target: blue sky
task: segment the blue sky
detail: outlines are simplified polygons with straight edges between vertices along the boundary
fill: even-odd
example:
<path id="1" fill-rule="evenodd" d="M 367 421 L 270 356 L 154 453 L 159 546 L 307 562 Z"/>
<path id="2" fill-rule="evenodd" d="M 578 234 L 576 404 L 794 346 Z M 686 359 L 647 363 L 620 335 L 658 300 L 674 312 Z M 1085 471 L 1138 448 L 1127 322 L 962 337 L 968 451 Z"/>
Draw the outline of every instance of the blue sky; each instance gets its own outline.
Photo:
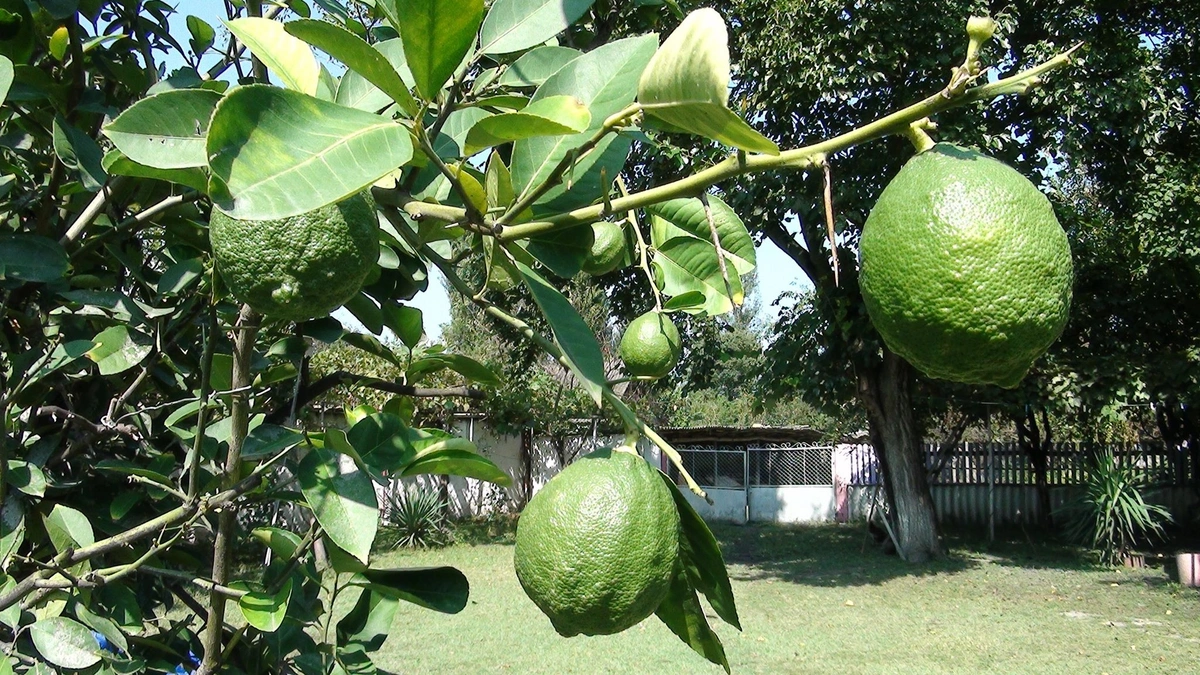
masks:
<path id="1" fill-rule="evenodd" d="M 772 303 L 785 291 L 811 287 L 808 280 L 792 261 L 781 251 L 768 241 L 758 247 L 758 289 L 761 299 L 761 317 L 764 322 L 773 323 L 779 313 Z M 218 44 L 223 44 L 227 34 L 221 25 L 225 12 L 222 0 L 189 0 L 175 4 L 178 13 L 171 18 L 171 31 L 182 44 L 186 45 L 189 35 L 186 25 L 186 15 L 191 14 L 205 20 L 218 31 Z M 428 290 L 420 294 L 409 303 L 424 312 L 426 333 L 435 341 L 440 334 L 440 327 L 449 320 L 449 300 L 440 278 L 432 278 Z M 182 66 L 182 62 L 177 58 L 165 60 L 168 70 Z M 340 310 L 337 317 L 345 323 L 356 323 L 348 313 Z M 209 57 L 202 65 L 209 65 L 216 57 Z M 330 70 L 337 74 L 340 69 L 331 66 Z"/>

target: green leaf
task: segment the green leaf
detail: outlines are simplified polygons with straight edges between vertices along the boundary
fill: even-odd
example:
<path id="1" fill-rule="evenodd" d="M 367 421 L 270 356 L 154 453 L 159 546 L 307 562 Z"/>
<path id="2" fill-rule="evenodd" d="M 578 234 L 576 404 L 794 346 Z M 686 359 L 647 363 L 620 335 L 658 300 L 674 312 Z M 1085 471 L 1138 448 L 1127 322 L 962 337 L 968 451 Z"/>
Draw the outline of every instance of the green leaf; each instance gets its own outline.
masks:
<path id="1" fill-rule="evenodd" d="M 412 350 L 418 345 L 424 333 L 423 328 L 423 313 L 419 308 L 403 305 L 388 303 L 382 309 L 386 326 L 393 331 L 405 346 Z"/>
<path id="2" fill-rule="evenodd" d="M 50 282 L 62 278 L 69 268 L 69 262 L 66 254 L 61 245 L 51 239 L 33 235 L 2 235 L 0 239 L 0 279 L 9 279 L 27 282 Z"/>
<path id="3" fill-rule="evenodd" d="M 321 20 L 299 20 L 284 24 L 287 32 L 326 52 L 343 63 L 352 71 L 387 97 L 383 105 L 376 105 L 371 110 L 378 110 L 394 100 L 411 117 L 417 113 L 418 106 L 397 70 L 380 51 L 352 33 L 330 22 Z M 343 102 L 341 90 L 346 81 L 344 76 L 335 99 L 339 104 L 351 105 Z M 358 90 L 363 96 L 369 91 L 368 87 L 359 86 Z M 348 86 L 347 97 L 351 90 Z"/>
<path id="4" fill-rule="evenodd" d="M 445 159 L 460 158 L 464 156 L 463 148 L 470 129 L 480 121 L 493 114 L 479 108 L 470 107 L 457 110 L 448 115 L 440 133 L 433 141 L 434 151 L 441 157 Z"/>
<path id="5" fill-rule="evenodd" d="M 167 268 L 159 279 L 156 290 L 161 294 L 170 295 L 178 294 L 188 289 L 204 274 L 204 261 L 200 258 L 187 258 L 176 263 Z"/>
<path id="6" fill-rule="evenodd" d="M 109 510 L 109 514 L 113 521 L 118 521 L 123 519 L 142 498 L 144 493 L 131 491 L 124 491 L 117 495 L 110 504 Z"/>
<path id="7" fill-rule="evenodd" d="M 7 98 L 8 93 L 14 78 L 14 70 L 12 61 L 0 54 L 0 104 L 3 104 Z"/>
<path id="8" fill-rule="evenodd" d="M 126 460 L 105 459 L 95 465 L 95 470 L 117 473 L 123 475 L 135 475 L 152 481 L 166 487 L 173 487 L 172 482 L 169 477 L 160 472 L 145 468 Z"/>
<path id="9" fill-rule="evenodd" d="M 342 78 L 338 86 L 335 100 L 338 104 L 362 110 L 374 112 L 381 110 L 391 105 L 393 98 L 355 70 L 350 70 Z M 407 64 L 402 41 L 398 38 L 376 43 L 372 48 L 380 53 L 399 76 L 407 93 L 413 84 L 413 78 Z M 412 110 L 416 111 L 416 103 L 410 93 L 405 97 L 396 90 L 395 94 L 401 98 L 401 107 L 408 111 L 407 105 L 412 105 Z"/>
<path id="10" fill-rule="evenodd" d="M 429 354 L 414 360 L 409 364 L 407 373 L 410 380 L 416 381 L 422 375 L 448 368 L 474 382 L 487 386 L 496 387 L 503 384 L 501 378 L 492 370 L 476 360 L 461 354 L 436 353 L 438 354 Z"/>
<path id="11" fill-rule="evenodd" d="M 679 310 L 702 310 L 706 302 L 705 295 L 699 291 L 689 291 L 671 298 L 663 304 L 663 309 L 668 311 Z"/>
<path id="12" fill-rule="evenodd" d="M 101 661 L 101 651 L 91 631 L 75 620 L 62 616 L 39 620 L 29 628 L 30 636 L 37 650 L 46 661 L 63 668 L 81 669 L 90 667 Z"/>
<path id="13" fill-rule="evenodd" d="M 208 187 L 208 176 L 203 169 L 196 167 L 184 169 L 157 169 L 140 164 L 124 156 L 119 149 L 113 149 L 107 153 L 102 161 L 102 166 L 109 175 L 125 176 L 154 179 L 173 183 L 185 186 L 202 193 L 207 193 Z"/>
<path id="14" fill-rule="evenodd" d="M 476 34 L 483 18 L 484 0 L 457 0 L 450 2 L 443 0 L 379 0 L 381 5 L 398 30 L 404 45 L 408 63 L 415 79 L 418 90 L 425 100 L 434 100 L 443 86 L 452 76 L 474 43 Z"/>
<path id="15" fill-rule="evenodd" d="M 215 31 L 210 24 L 196 16 L 189 15 L 186 19 L 186 25 L 191 37 L 189 41 L 189 45 L 195 55 L 199 56 L 213 45 L 216 35 Z"/>
<path id="16" fill-rule="evenodd" d="M 530 48 L 545 42 L 567 28 L 582 16 L 595 0 L 495 0 L 482 24 L 480 33 L 481 53 L 490 55 L 505 54 Z"/>
<path id="17" fill-rule="evenodd" d="M 498 80 L 498 85 L 514 87 L 533 87 L 541 85 L 548 78 L 568 63 L 582 54 L 579 50 L 558 46 L 544 46 L 532 50 L 522 55 L 503 72 Z"/>
<path id="18" fill-rule="evenodd" d="M 343 342 L 368 353 L 383 359 L 401 368 L 404 367 L 402 362 L 396 354 L 389 348 L 384 345 L 374 336 L 360 333 L 345 333 L 340 338 Z"/>
<path id="19" fill-rule="evenodd" d="M 57 551 L 61 552 L 72 549 L 89 546 L 95 543 L 94 533 L 91 524 L 86 515 L 76 509 L 60 504 L 55 504 L 51 510 L 44 516 L 44 523 L 46 531 Z"/>
<path id="20" fill-rule="evenodd" d="M 288 428 L 271 424 L 262 424 L 250 431 L 244 441 L 242 449 L 242 458 L 249 461 L 268 458 L 304 442 L 305 438 L 303 434 Z"/>
<path id="21" fill-rule="evenodd" d="M 56 154 L 60 160 L 68 169 L 79 172 L 82 184 L 88 192 L 97 192 L 108 179 L 102 165 L 103 153 L 96 141 L 86 134 L 70 124 L 60 115 L 56 115 L 53 124 L 53 146 Z"/>
<path id="22" fill-rule="evenodd" d="M 692 313 L 705 313 L 710 316 L 717 316 L 729 312 L 744 299 L 744 291 L 740 279 L 731 267 L 727 265 L 728 279 L 721 269 L 712 245 L 695 239 L 677 238 L 669 241 L 656 251 L 652 265 L 657 282 L 661 283 L 663 294 L 674 296 L 700 291 L 705 297 L 705 303 L 697 309 L 685 310 Z"/>
<path id="23" fill-rule="evenodd" d="M 485 192 L 489 208 L 502 208 L 510 206 L 515 198 L 509 171 L 499 153 L 492 153 L 489 157 L 485 173 Z M 518 216 L 517 221 L 522 220 Z"/>
<path id="24" fill-rule="evenodd" d="M 25 509 L 22 498 L 15 494 L 10 492 L 0 506 L 0 569 L 8 569 L 10 556 L 18 550 L 24 541 L 25 527 Z"/>
<path id="25" fill-rule="evenodd" d="M 69 32 L 65 26 L 61 26 L 52 33 L 48 43 L 48 50 L 55 60 L 61 62 L 65 59 L 66 53 L 70 43 L 70 37 Z"/>
<path id="26" fill-rule="evenodd" d="M 364 579 L 366 587 L 434 611 L 451 614 L 459 613 L 466 605 L 469 595 L 469 581 L 460 571 L 452 567 L 430 567 L 403 569 L 372 569 L 361 572 L 362 580 L 350 582 L 362 586 Z"/>
<path id="27" fill-rule="evenodd" d="M 668 594 L 656 610 L 655 613 L 670 630 L 682 641 L 707 660 L 724 668 L 729 673 L 730 667 L 721 641 L 708 624 L 704 611 L 686 573 L 677 565 Z"/>
<path id="28" fill-rule="evenodd" d="M 377 115 L 340 106 L 298 93 L 264 85 L 250 85 L 233 90 L 217 107 L 208 136 L 207 153 L 216 184 L 212 195 L 218 207 L 233 218 L 257 220 L 281 218 L 301 214 L 357 193 L 412 158 L 412 146 L 408 129 Z"/>
<path id="29" fill-rule="evenodd" d="M 11 459 L 7 461 L 7 471 L 5 479 L 9 485 L 25 494 L 38 497 L 44 496 L 47 484 L 45 476 L 40 467 L 25 460 Z"/>
<path id="30" fill-rule="evenodd" d="M 753 240 L 743 222 L 727 204 L 714 195 L 707 195 L 713 226 L 709 225 L 702 201 L 697 198 L 674 199 L 647 207 L 647 212 L 661 219 L 653 225 L 651 233 L 653 247 L 660 247 L 673 239 L 681 237 L 700 240 L 712 247 L 712 230 L 714 226 L 727 263 L 740 275 L 746 275 L 753 271 L 756 264 L 756 256 Z M 713 246 L 713 257 L 717 252 Z"/>
<path id="31" fill-rule="evenodd" d="M 153 339 L 146 334 L 123 325 L 107 328 L 93 338 L 94 346 L 84 356 L 96 363 L 101 375 L 110 375 L 122 372 L 139 364 L 153 349 Z"/>
<path id="32" fill-rule="evenodd" d="M 721 269 L 717 248 L 712 244 L 712 234 L 701 200 L 692 198 L 672 200 L 647 208 L 651 216 L 651 241 L 656 250 L 653 263 L 664 292 L 672 297 L 694 292 L 702 292 L 707 300 L 699 307 L 693 303 L 685 311 L 702 311 L 714 316 L 730 311 L 744 299 L 744 292 L 740 277 L 753 271 L 756 259 L 752 240 L 740 218 L 722 201 L 711 194 L 708 198 L 713 221 L 724 256 L 728 283 Z"/>
<path id="33" fill-rule="evenodd" d="M 408 439 L 409 428 L 400 417 L 389 413 L 373 413 L 356 422 L 347 433 L 347 440 L 368 467 L 381 471 L 393 471 L 409 463 L 417 453 Z"/>
<path id="34" fill-rule="evenodd" d="M 487 458 L 471 450 L 460 449 L 441 444 L 437 444 L 421 452 L 403 468 L 400 475 L 405 477 L 425 474 L 458 476 L 482 480 L 506 487 L 512 484 L 511 477 Z"/>
<path id="35" fill-rule="evenodd" d="M 381 335 L 383 331 L 383 316 L 380 308 L 375 301 L 363 292 L 360 292 L 344 303 L 343 307 L 348 311 L 368 330 L 376 336 Z"/>
<path id="36" fill-rule="evenodd" d="M 482 149 L 521 139 L 542 136 L 553 136 L 579 133 L 587 129 L 591 122 L 591 115 L 586 106 L 573 96 L 552 96 L 532 102 L 520 112 L 499 114 L 480 120 L 467 134 L 464 152 L 467 156 L 472 155 Z"/>
<path id="37" fill-rule="evenodd" d="M 655 51 L 656 36 L 648 35 L 611 42 L 571 61 L 549 78 L 534 94 L 530 103 L 554 96 L 566 95 L 573 96 L 589 109 L 591 116 L 589 128 L 582 133 L 564 136 L 538 137 L 517 141 L 512 150 L 511 168 L 514 190 L 523 195 L 547 179 L 561 160 L 589 139 L 608 117 L 620 111 L 633 102 L 636 93 L 637 79 Z M 624 162 L 631 139 L 609 136 L 575 166 L 572 176 L 576 187 L 587 201 L 598 201 L 610 186 Z M 598 161 L 607 159 L 605 184 L 599 181 Z M 543 198 L 548 201 L 563 193 L 565 186 L 560 186 Z M 605 155 L 610 147 L 614 147 L 613 154 Z M 585 182 L 583 177 L 590 177 L 592 182 Z"/>
<path id="38" fill-rule="evenodd" d="M 704 594 L 719 617 L 729 624 L 741 630 L 736 604 L 721 551 L 711 531 L 671 479 L 660 472 L 661 479 L 668 485 L 678 510 L 681 522 L 680 561 L 687 573 L 689 584 Z"/>
<path id="39" fill-rule="evenodd" d="M 139 164 L 156 169 L 175 169 L 207 166 L 206 137 L 213 112 L 222 98 L 220 94 L 202 89 L 180 89 L 160 93 L 136 102 L 103 128 L 103 132 L 126 157 Z"/>
<path id="40" fill-rule="evenodd" d="M 311 96 L 316 94 L 320 72 L 320 68 L 309 46 L 301 40 L 288 34 L 282 22 L 258 17 L 246 17 L 224 22 L 230 31 L 290 89 Z"/>
<path id="41" fill-rule="evenodd" d="M 681 103 L 665 105 L 647 105 L 642 107 L 647 115 L 667 123 L 666 130 L 671 131 L 681 130 L 712 139 L 733 147 L 748 151 L 776 155 L 780 152 L 776 144 L 751 127 L 733 111 L 725 107 L 709 103 Z M 649 120 L 652 126 L 654 120 Z"/>
<path id="42" fill-rule="evenodd" d="M 536 272 L 521 262 L 517 262 L 516 267 L 539 308 L 550 324 L 556 341 L 565 354 L 568 365 L 583 387 L 597 404 L 601 405 L 603 388 L 607 385 L 602 354 L 594 334 L 567 299 Z"/>
<path id="43" fill-rule="evenodd" d="M 726 25 L 720 14 L 710 7 L 691 12 L 662 44 L 641 75 L 638 86 L 638 101 L 644 105 L 702 102 L 712 103 L 723 107 L 727 105 L 729 95 L 730 63 Z"/>
<path id="44" fill-rule="evenodd" d="M 286 561 L 291 558 L 302 543 L 301 537 L 293 532 L 276 527 L 265 526 L 256 528 L 251 531 L 251 535 L 268 547 L 276 558 Z"/>
<path id="45" fill-rule="evenodd" d="M 532 236 L 523 246 L 534 258 L 559 277 L 570 279 L 580 272 L 582 265 L 590 254 L 594 241 L 594 231 L 589 223 L 578 226 L 556 230 L 544 235 Z"/>
<path id="46" fill-rule="evenodd" d="M 292 591 L 292 581 L 289 577 L 274 595 L 261 591 L 251 591 L 249 586 L 244 582 L 234 582 L 229 585 L 236 589 L 250 591 L 237 599 L 237 606 L 248 624 L 265 633 L 273 633 L 281 626 L 286 614 Z"/>
<path id="47" fill-rule="evenodd" d="M 341 646 L 354 644 L 362 646 L 366 651 L 371 652 L 379 650 L 390 633 L 399 600 L 395 594 L 388 594 L 369 588 L 363 588 L 353 608 L 336 625 L 337 644 Z"/>
<path id="48" fill-rule="evenodd" d="M 754 130 L 728 108 L 730 65 L 727 33 L 724 19 L 714 9 L 706 8 L 691 12 L 654 55 L 639 79 L 637 97 L 647 115 L 665 122 L 670 130 L 680 130 L 703 136 L 748 151 L 778 154 L 779 150 L 775 144 Z"/>
<path id="49" fill-rule="evenodd" d="M 372 482 L 367 475 L 357 470 L 344 474 L 340 472 L 339 454 L 315 447 L 304 458 L 297 469 L 301 489 L 317 520 L 332 541 L 362 563 L 367 563 L 378 526 L 378 503 Z"/>

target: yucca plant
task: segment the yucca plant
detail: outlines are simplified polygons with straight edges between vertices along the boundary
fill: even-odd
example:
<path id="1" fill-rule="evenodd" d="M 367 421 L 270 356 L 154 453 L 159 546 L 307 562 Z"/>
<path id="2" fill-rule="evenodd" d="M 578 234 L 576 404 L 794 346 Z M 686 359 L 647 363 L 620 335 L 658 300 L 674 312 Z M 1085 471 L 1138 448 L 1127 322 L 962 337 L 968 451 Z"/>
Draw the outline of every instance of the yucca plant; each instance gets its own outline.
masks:
<path id="1" fill-rule="evenodd" d="M 1111 451 L 1103 451 L 1096 454 L 1085 473 L 1083 494 L 1068 506 L 1068 520 L 1067 533 L 1070 538 L 1097 551 L 1104 564 L 1116 565 L 1133 552 L 1136 542 L 1165 536 L 1163 524 L 1172 520 L 1170 512 L 1162 506 L 1146 502 L 1142 492 L 1151 485 L 1146 472 L 1132 465 L 1119 463 Z"/>
<path id="2" fill-rule="evenodd" d="M 423 548 L 447 546 L 452 540 L 445 513 L 445 503 L 436 491 L 419 488 L 411 491 L 406 490 L 392 497 L 391 521 L 398 537 L 394 547 Z"/>

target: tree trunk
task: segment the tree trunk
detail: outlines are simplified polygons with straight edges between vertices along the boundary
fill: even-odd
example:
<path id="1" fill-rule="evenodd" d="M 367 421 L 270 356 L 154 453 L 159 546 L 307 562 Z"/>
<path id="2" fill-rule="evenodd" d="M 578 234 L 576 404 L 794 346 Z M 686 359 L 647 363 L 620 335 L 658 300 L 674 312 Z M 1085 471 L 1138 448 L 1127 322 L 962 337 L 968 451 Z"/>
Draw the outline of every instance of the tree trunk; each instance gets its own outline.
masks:
<path id="1" fill-rule="evenodd" d="M 860 371 L 858 375 L 858 393 L 867 410 L 870 437 L 879 461 L 900 554 L 908 562 L 920 563 L 943 556 L 945 552 L 928 482 L 911 400 L 912 373 L 908 364 L 885 347 L 882 363 L 879 367 Z"/>
<path id="2" fill-rule="evenodd" d="M 1042 424 L 1040 430 L 1035 414 L 1031 409 L 1027 409 L 1024 418 L 1016 417 L 1016 428 L 1019 445 L 1033 468 L 1035 477 L 1035 487 L 1038 501 L 1039 513 L 1038 523 L 1043 526 L 1051 526 L 1053 522 L 1052 510 L 1048 480 L 1048 456 L 1053 444 L 1052 433 L 1046 411 L 1042 410 Z"/>

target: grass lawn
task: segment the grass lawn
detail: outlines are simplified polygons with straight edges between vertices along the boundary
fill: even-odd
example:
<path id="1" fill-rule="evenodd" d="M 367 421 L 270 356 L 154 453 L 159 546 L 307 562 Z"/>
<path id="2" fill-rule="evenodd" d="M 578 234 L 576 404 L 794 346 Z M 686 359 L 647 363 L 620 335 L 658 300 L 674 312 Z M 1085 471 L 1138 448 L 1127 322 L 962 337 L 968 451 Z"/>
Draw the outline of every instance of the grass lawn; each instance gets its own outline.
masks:
<path id="1" fill-rule="evenodd" d="M 1077 551 L 1052 545 L 1030 545 L 1024 538 L 995 544 L 952 538 L 950 559 L 927 567 L 910 566 L 869 546 L 863 552 L 863 526 L 768 527 L 714 527 L 727 558 L 744 632 L 740 632 L 708 616 L 722 638 L 734 673 L 1200 673 L 1200 593 L 1168 581 L 1162 569 L 1114 570 L 1089 566 Z M 404 605 L 375 663 L 393 673 L 721 673 L 681 643 L 654 617 L 615 637 L 561 639 L 521 590 L 512 569 L 512 545 L 507 544 L 455 545 L 449 549 L 381 554 L 375 564 L 403 566 L 453 565 L 464 571 L 471 583 L 471 601 L 461 615 L 447 616 Z"/>

